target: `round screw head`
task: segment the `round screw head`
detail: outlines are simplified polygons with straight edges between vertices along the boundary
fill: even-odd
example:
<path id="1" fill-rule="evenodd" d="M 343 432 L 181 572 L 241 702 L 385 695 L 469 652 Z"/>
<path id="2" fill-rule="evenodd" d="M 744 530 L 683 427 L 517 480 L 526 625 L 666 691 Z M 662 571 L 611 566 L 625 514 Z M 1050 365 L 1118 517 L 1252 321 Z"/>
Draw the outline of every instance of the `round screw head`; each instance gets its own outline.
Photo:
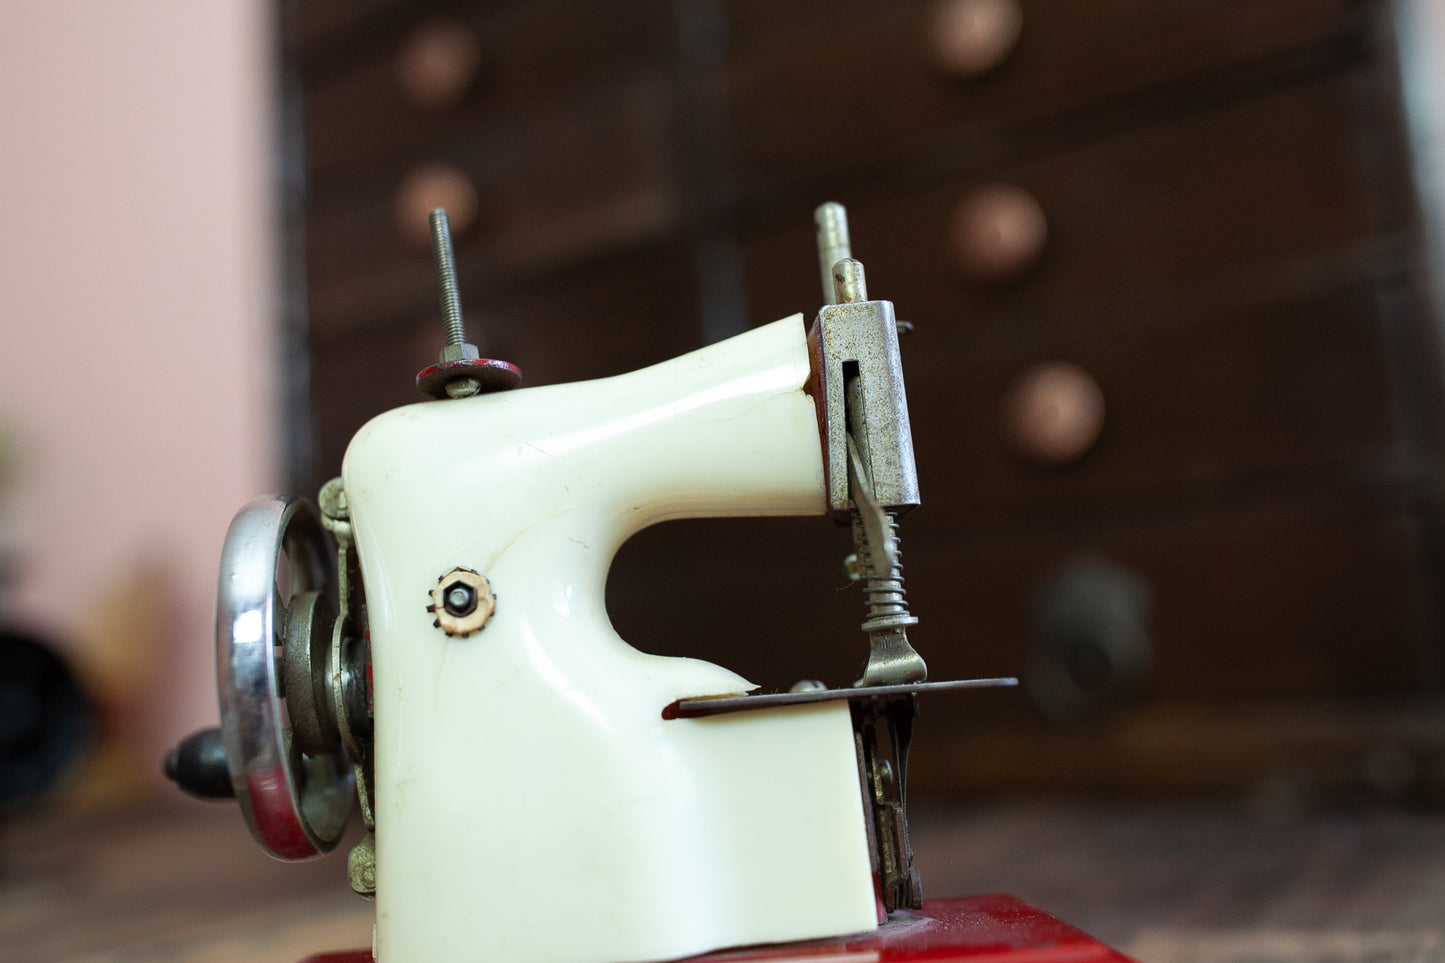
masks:
<path id="1" fill-rule="evenodd" d="M 477 394 L 481 391 L 481 384 L 478 379 L 469 377 L 457 377 L 447 382 L 445 386 L 446 395 L 450 398 L 455 399 L 470 397 Z"/>

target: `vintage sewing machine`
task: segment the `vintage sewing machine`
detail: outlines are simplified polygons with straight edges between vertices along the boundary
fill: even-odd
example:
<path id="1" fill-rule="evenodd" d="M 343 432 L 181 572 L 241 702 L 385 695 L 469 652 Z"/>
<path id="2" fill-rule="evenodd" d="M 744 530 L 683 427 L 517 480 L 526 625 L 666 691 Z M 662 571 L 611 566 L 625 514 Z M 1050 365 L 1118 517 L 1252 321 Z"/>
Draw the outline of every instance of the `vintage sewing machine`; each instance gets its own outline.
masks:
<path id="1" fill-rule="evenodd" d="M 867 295 L 862 265 L 851 257 L 844 209 L 831 203 L 816 212 L 825 303 L 810 329 L 798 314 L 647 369 L 602 380 L 517 390 L 521 372 L 465 342 L 445 213 L 431 215 L 448 344 L 417 384 L 439 400 L 390 411 L 372 420 L 353 438 L 340 476 L 321 489 L 318 508 L 289 495 L 255 500 L 237 514 L 222 550 L 217 625 L 221 727 L 189 737 L 166 760 L 169 774 L 196 795 L 235 796 L 258 843 L 280 860 L 312 859 L 336 847 L 357 799 L 367 831 L 348 856 L 352 889 L 378 906 L 373 950 L 315 960 L 631 963 L 714 953 L 722 960 L 951 960 L 955 959 L 1124 960 L 1080 932 L 1008 896 L 924 902 L 908 841 L 905 781 L 915 702 L 921 692 L 1014 684 L 1012 678 L 927 683 L 925 663 L 909 643 L 896 517 L 920 503 L 893 305 Z M 622 542 L 645 526 L 678 516 L 829 515 L 852 523 L 871 650 L 859 682 L 842 690 L 804 681 L 787 692 L 756 695 L 747 681 L 717 664 L 641 654 L 613 632 L 603 605 L 607 569 Z"/>

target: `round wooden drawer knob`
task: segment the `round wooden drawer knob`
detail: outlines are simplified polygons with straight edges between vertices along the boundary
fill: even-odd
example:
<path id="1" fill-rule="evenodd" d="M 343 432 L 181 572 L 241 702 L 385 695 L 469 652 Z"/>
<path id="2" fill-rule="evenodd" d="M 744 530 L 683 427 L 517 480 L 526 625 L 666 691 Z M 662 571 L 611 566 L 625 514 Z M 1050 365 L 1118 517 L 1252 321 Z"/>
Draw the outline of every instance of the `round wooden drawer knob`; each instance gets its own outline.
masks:
<path id="1" fill-rule="evenodd" d="M 1005 396 L 1003 410 L 1003 432 L 1013 448 L 1026 459 L 1043 465 L 1062 466 L 1076 461 L 1089 451 L 1099 438 L 1105 420 L 1105 400 L 1097 381 L 1082 367 L 1069 362 L 1046 362 L 1031 367 L 1016 379 Z"/>
<path id="2" fill-rule="evenodd" d="M 476 35 L 465 25 L 449 18 L 437 18 L 420 24 L 404 42 L 397 54 L 395 68 L 401 87 L 413 104 L 426 110 L 441 111 L 455 106 L 474 88 L 481 65 L 481 49 Z"/>
<path id="3" fill-rule="evenodd" d="M 437 207 L 446 208 L 454 237 L 462 237 L 473 227 L 477 219 L 479 199 L 475 185 L 464 171 L 450 164 L 429 164 L 413 168 L 398 187 L 394 199 L 394 215 L 399 233 L 410 242 L 421 247 L 429 247 L 431 242 L 429 213 Z"/>
<path id="4" fill-rule="evenodd" d="M 1012 53 L 1020 38 L 1023 18 L 1019 0 L 943 0 L 935 5 L 930 26 L 930 42 L 935 62 L 945 72 L 963 78 L 979 77 L 995 69 Z"/>
<path id="5" fill-rule="evenodd" d="M 976 189 L 961 201 L 953 213 L 950 225 L 950 246 L 959 267 L 970 279 L 980 283 L 1005 283 L 1020 279 L 1034 267 L 1043 252 L 1048 234 L 1047 219 L 1038 201 L 1026 190 L 1010 184 L 993 184 Z"/>

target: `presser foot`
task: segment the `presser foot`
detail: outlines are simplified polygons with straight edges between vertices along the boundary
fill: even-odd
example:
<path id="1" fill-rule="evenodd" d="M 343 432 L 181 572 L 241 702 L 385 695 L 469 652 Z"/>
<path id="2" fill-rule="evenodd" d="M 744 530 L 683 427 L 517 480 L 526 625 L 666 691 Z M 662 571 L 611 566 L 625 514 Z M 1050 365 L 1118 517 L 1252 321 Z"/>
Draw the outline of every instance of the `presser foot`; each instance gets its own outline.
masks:
<path id="1" fill-rule="evenodd" d="M 899 630 L 880 635 L 874 638 L 863 676 L 853 684 L 856 688 L 862 688 L 914 683 L 926 681 L 927 669 L 923 659 L 911 645 L 903 631 Z"/>

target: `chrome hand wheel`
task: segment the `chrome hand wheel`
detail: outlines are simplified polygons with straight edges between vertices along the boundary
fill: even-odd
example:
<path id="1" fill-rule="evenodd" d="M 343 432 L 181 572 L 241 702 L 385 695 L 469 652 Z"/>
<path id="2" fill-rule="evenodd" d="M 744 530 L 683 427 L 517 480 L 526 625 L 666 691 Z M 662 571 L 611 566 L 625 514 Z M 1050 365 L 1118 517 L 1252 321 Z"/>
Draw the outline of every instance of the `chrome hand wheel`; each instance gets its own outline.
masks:
<path id="1" fill-rule="evenodd" d="M 294 690 L 296 708 L 312 705 L 312 679 L 282 668 L 296 660 L 286 658 L 285 648 L 318 644 L 321 634 L 330 639 L 336 579 L 334 553 L 310 503 L 295 496 L 273 496 L 254 500 L 236 514 L 225 538 L 219 579 L 216 635 L 222 740 L 234 793 L 254 837 L 269 854 L 282 860 L 302 860 L 328 853 L 336 844 L 347 822 L 354 793 L 354 776 L 350 761 L 336 739 L 324 746 L 296 736 L 287 709 L 287 684 Z"/>

